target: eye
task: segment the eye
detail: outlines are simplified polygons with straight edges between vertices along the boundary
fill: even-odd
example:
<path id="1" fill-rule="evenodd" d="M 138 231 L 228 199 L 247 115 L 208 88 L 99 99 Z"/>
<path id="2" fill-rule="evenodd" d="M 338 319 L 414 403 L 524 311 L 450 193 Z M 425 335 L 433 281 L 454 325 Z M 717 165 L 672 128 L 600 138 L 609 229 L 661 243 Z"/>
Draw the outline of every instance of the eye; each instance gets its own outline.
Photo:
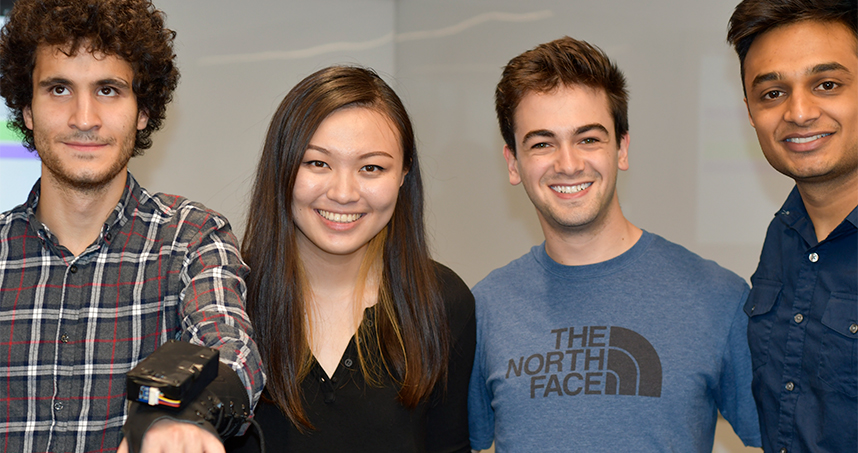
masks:
<path id="1" fill-rule="evenodd" d="M 52 94 L 56 96 L 65 96 L 69 94 L 69 90 L 65 86 L 57 85 L 58 86 L 51 87 L 50 90 L 51 94 Z"/>
<path id="2" fill-rule="evenodd" d="M 114 88 L 109 86 L 105 86 L 98 89 L 98 94 L 102 96 L 118 96 L 118 91 Z"/>
<path id="3" fill-rule="evenodd" d="M 547 148 L 551 145 L 548 143 L 544 142 L 540 142 L 531 146 L 531 149 L 538 149 Z"/>
<path id="4" fill-rule="evenodd" d="M 580 143 L 583 144 L 595 144 L 600 142 L 601 140 L 595 137 L 589 137 L 582 139 Z"/>
<path id="5" fill-rule="evenodd" d="M 369 164 L 371 165 L 366 165 L 362 167 L 361 166 L 361 171 L 373 173 L 374 172 L 383 172 L 385 169 L 382 167 L 377 165 Z"/>
<path id="6" fill-rule="evenodd" d="M 781 91 L 777 90 L 773 90 L 763 93 L 762 98 L 764 100 L 774 100 L 779 98 L 783 96 L 785 94 Z"/>
<path id="7" fill-rule="evenodd" d="M 817 88 L 822 90 L 824 91 L 828 91 L 833 90 L 838 87 L 839 84 L 835 82 L 831 81 L 825 81 L 818 85 Z"/>
<path id="8" fill-rule="evenodd" d="M 304 162 L 304 166 L 305 165 L 316 168 L 324 168 L 328 167 L 328 164 L 322 161 L 315 160 L 311 160 Z"/>

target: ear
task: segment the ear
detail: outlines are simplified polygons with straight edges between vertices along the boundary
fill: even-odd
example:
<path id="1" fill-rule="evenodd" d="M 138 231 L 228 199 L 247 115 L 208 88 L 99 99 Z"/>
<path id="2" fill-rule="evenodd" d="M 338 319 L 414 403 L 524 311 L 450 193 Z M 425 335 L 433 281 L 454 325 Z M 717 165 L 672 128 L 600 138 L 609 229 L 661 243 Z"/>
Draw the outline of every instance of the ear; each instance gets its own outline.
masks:
<path id="1" fill-rule="evenodd" d="M 749 121 L 751 125 L 751 126 L 755 128 L 755 124 L 752 115 L 751 117 L 751 113 L 747 98 L 745 96 L 744 101 L 745 105 L 748 112 Z"/>
<path id="2" fill-rule="evenodd" d="M 402 174 L 399 187 L 403 187 L 402 186 L 406 177 L 409 172 L 409 170 L 408 169 L 404 169 Z"/>
<path id="3" fill-rule="evenodd" d="M 620 144 L 618 151 L 618 169 L 624 171 L 629 170 L 628 151 L 630 140 L 630 136 L 628 132 L 621 137 Z"/>
<path id="4" fill-rule="evenodd" d="M 144 111 L 139 109 L 138 113 L 137 126 L 137 130 L 142 130 L 146 128 L 148 124 L 148 118 L 149 120 L 148 114 Z"/>
<path id="5" fill-rule="evenodd" d="M 509 178 L 510 184 L 517 185 L 521 183 L 521 178 L 519 172 L 518 166 L 518 162 L 516 157 L 512 150 L 506 145 L 504 145 L 503 154 L 508 166 Z"/>
<path id="6" fill-rule="evenodd" d="M 33 130 L 33 118 L 32 113 L 31 106 L 27 106 L 23 108 L 22 113 L 25 125 L 28 129 Z"/>

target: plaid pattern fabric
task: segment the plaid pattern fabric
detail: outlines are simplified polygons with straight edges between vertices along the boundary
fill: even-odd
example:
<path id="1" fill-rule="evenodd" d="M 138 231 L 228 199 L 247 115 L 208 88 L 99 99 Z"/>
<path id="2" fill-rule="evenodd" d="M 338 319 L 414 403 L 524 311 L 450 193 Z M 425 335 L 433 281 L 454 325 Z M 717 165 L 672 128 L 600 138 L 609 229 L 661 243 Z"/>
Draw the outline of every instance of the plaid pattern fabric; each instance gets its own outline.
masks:
<path id="1" fill-rule="evenodd" d="M 236 241 L 225 218 L 181 197 L 146 192 L 130 175 L 122 199 L 105 223 L 100 237 L 76 258 L 34 216 L 41 190 L 37 181 L 27 203 L 0 215 L 0 452 L 95 452 L 116 450 L 122 437 L 120 430 L 126 418 L 125 373 L 171 337 L 219 349 L 221 360 L 237 371 L 255 404 L 265 381 L 243 301 L 247 291 L 242 277 L 249 270 L 239 257 Z"/>

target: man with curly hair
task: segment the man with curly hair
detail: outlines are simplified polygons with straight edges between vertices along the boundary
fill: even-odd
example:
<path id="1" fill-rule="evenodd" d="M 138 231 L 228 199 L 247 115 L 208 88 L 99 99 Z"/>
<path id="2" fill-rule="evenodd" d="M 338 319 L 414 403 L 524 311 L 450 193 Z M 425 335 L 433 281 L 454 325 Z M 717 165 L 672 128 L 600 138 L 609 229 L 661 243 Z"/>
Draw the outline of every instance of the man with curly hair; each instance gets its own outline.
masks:
<path id="1" fill-rule="evenodd" d="M 760 417 L 763 447 L 766 452 L 858 452 L 858 2 L 854 0 L 744 0 L 737 6 L 729 22 L 728 39 L 738 53 L 747 110 L 764 155 L 772 167 L 795 181 L 795 186 L 770 223 L 745 309 L 749 318 L 748 335 L 753 365 L 753 391 Z"/>
<path id="2" fill-rule="evenodd" d="M 224 217 L 184 198 L 145 191 L 127 171 L 128 160 L 151 146 L 150 133 L 160 128 L 179 77 L 172 46 L 175 33 L 164 26 L 164 15 L 147 0 L 18 0 L 0 34 L 0 92 L 13 114 L 12 126 L 22 132 L 24 145 L 40 155 L 42 171 L 25 203 L 0 215 L 0 404 L 3 451 L 76 452 L 105 451 L 224 451 L 220 440 L 239 431 L 265 383 L 260 360 L 244 305 L 246 265 L 240 259 L 235 237 Z M 198 399 L 173 412 L 138 402 L 127 404 L 125 374 L 162 344 L 175 338 L 219 350 L 219 374 Z"/>

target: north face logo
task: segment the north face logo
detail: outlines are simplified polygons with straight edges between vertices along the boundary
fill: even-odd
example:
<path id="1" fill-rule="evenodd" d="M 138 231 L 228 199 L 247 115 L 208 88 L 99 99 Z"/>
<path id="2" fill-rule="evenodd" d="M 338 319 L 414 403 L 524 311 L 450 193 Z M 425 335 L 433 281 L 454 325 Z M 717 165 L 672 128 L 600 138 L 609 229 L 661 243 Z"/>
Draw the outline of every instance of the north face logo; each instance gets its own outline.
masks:
<path id="1" fill-rule="evenodd" d="M 522 373 L 530 377 L 530 398 L 569 395 L 626 395 L 660 397 L 662 384 L 662 369 L 659 356 L 649 341 L 639 334 L 626 328 L 614 326 L 583 326 L 550 330 L 555 350 L 509 360 L 506 379 L 522 377 Z"/>

